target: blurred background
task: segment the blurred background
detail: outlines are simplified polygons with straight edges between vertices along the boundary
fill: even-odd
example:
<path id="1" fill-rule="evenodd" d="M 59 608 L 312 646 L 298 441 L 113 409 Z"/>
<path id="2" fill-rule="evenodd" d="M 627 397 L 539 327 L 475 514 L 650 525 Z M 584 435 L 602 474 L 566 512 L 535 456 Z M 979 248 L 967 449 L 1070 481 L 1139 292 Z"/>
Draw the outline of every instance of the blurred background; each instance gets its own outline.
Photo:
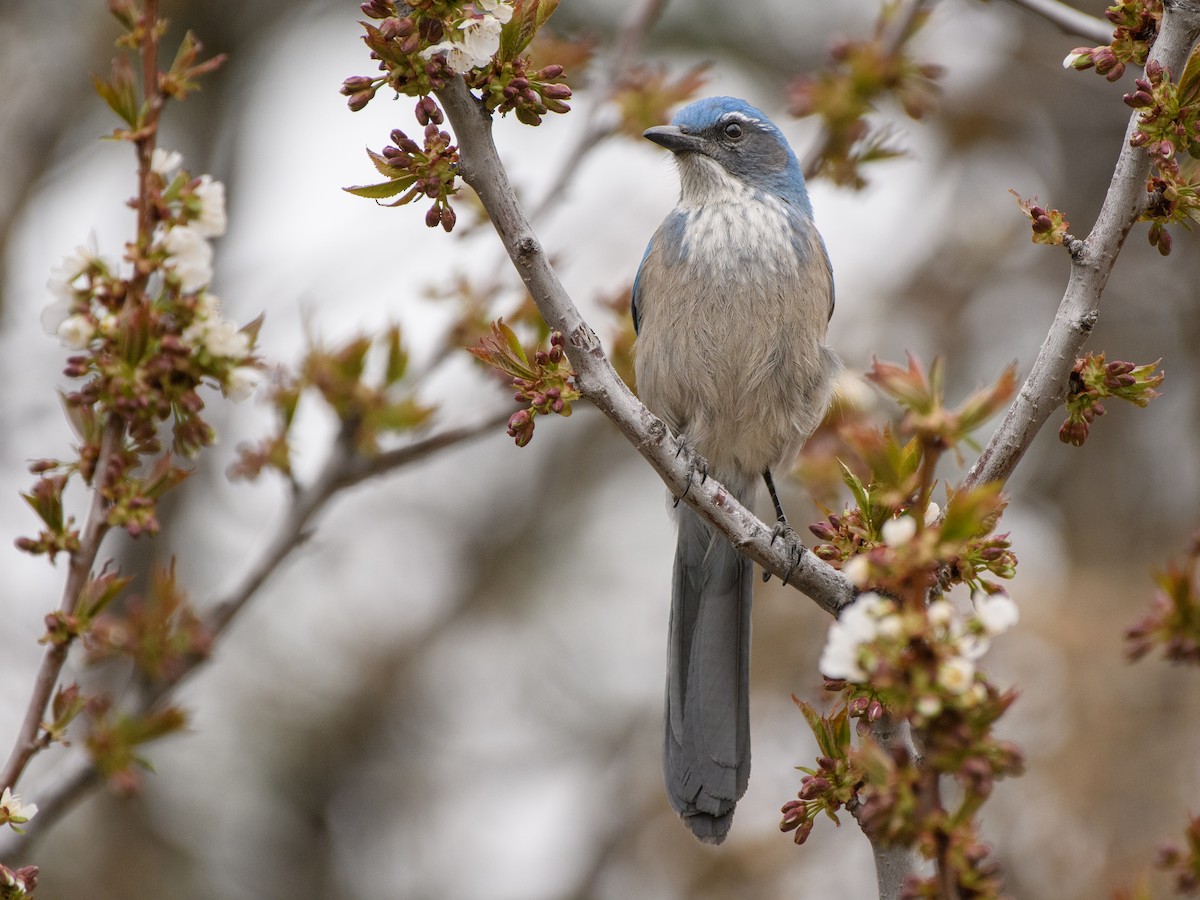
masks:
<path id="1" fill-rule="evenodd" d="M 531 446 L 519 451 L 502 430 L 342 496 L 324 515 L 312 540 L 273 577 L 182 694 L 191 729 L 146 750 L 156 772 L 133 799 L 96 791 L 11 864 L 37 862 L 43 898 L 495 898 L 872 898 L 875 886 L 869 846 L 849 816 L 838 830 L 823 820 L 802 849 L 776 827 L 816 749 L 789 695 L 821 700 L 816 662 L 829 620 L 806 598 L 773 582 L 759 588 L 754 621 L 753 776 L 727 844 L 699 846 L 666 807 L 659 771 L 664 658 L 673 538 L 663 485 L 603 417 L 583 407 L 573 419 L 541 422 Z M 1192 673 L 1122 659 L 1121 636 L 1152 595 L 1151 572 L 1182 552 L 1199 518 L 1200 434 L 1196 401 L 1200 261 L 1195 236 L 1175 231 L 1175 253 L 1163 260 L 1136 227 L 1116 267 L 1091 348 L 1140 363 L 1163 358 L 1165 395 L 1144 411 L 1112 405 L 1081 450 L 1059 443 L 1055 416 L 1012 479 L 1007 527 L 1021 562 L 1012 590 L 1023 619 L 982 662 L 998 682 L 1022 691 L 1001 730 L 1027 752 L 1028 774 L 999 785 L 984 827 L 1014 898 L 1096 898 L 1132 882 L 1200 804 L 1200 706 Z M 884 108 L 907 157 L 870 168 L 863 192 L 812 185 L 813 204 L 833 261 L 839 301 L 829 340 L 853 371 L 880 359 L 946 356 L 953 401 L 1016 360 L 1025 374 L 1052 319 L 1069 271 L 1065 252 L 1034 246 L 1008 188 L 1065 211 L 1075 234 L 1086 234 L 1106 189 L 1127 119 L 1122 84 L 1061 68 L 1062 56 L 1083 42 L 1003 1 L 942 0 L 917 43 L 919 57 L 946 67 L 939 108 L 920 125 Z M 421 209 L 385 209 L 340 191 L 374 177 L 362 147 L 381 147 L 393 126 L 413 131 L 410 102 L 381 99 L 352 115 L 337 90 L 345 76 L 370 72 L 354 2 L 170 0 L 162 12 L 231 58 L 192 100 L 168 109 L 161 143 L 228 185 L 230 230 L 217 244 L 216 293 L 240 323 L 267 312 L 259 348 L 273 361 L 295 362 L 311 334 L 331 340 L 401 321 L 418 366 L 442 339 L 455 311 L 433 295 L 458 276 L 484 286 L 509 265 L 486 227 L 452 237 L 425 228 Z M 133 154 L 127 145 L 96 140 L 115 126 L 88 77 L 106 71 L 116 28 L 101 1 L 73 3 L 69 18 L 33 0 L 5 0 L 0 9 L 0 495 L 0 634 L 0 746 L 11 745 L 41 652 L 42 615 L 56 604 L 63 572 L 13 550 L 10 539 L 37 530 L 21 499 L 30 458 L 67 454 L 71 438 L 56 397 L 65 352 L 38 325 L 49 269 L 90 235 L 113 258 L 132 232 Z M 824 64 L 830 41 L 870 31 L 877 2 L 672 2 L 645 42 L 646 56 L 675 74 L 709 61 L 707 92 L 744 96 L 776 118 L 802 154 L 815 128 L 785 116 L 787 80 Z M 589 156 L 538 229 L 574 298 L 602 333 L 616 326 L 601 301 L 627 288 L 649 235 L 674 202 L 677 181 L 665 153 L 647 142 L 615 138 Z M 265 408 L 228 408 L 214 393 L 210 406 L 222 440 L 169 506 L 161 538 L 110 547 L 132 571 L 174 557 L 191 600 L 203 609 L 248 571 L 278 525 L 287 495 L 280 482 L 230 483 L 225 475 L 238 443 L 267 434 Z M 595 97 L 583 86 L 569 114 L 532 129 L 504 119 L 496 137 L 521 195 L 535 204 L 578 136 Z M 456 358 L 429 378 L 423 397 L 440 405 L 438 425 L 476 423 L 510 401 L 465 358 Z M 553 19 L 563 36 L 593 36 L 602 68 L 626 2 L 572 0 Z M 318 467 L 334 426 L 313 409 L 298 426 L 300 476 Z M 29 802 L 55 781 L 60 751 L 43 755 L 20 787 Z M 809 497 L 793 484 L 783 500 L 795 524 L 820 518 Z M 501 303 L 519 300 L 516 278 L 504 275 Z"/>

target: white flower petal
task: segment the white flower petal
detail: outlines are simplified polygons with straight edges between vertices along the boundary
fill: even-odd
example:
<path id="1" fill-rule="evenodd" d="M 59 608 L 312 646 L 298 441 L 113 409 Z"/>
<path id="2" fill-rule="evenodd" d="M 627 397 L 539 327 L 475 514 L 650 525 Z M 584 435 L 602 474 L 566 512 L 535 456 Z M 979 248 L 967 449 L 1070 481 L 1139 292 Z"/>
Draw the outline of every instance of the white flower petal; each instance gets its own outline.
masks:
<path id="1" fill-rule="evenodd" d="M 157 146 L 152 153 L 150 169 L 154 172 L 165 178 L 182 164 L 182 154 L 177 151 L 169 151 Z"/>
<path id="2" fill-rule="evenodd" d="M 954 657 L 943 662 L 939 667 L 937 677 L 938 684 L 952 694 L 960 695 L 965 693 L 973 684 L 975 667 L 971 661 L 962 657 Z"/>
<path id="3" fill-rule="evenodd" d="M 226 233 L 227 221 L 225 202 L 225 188 L 222 182 L 214 180 L 208 175 L 202 175 L 194 193 L 200 204 L 199 215 L 190 225 L 204 238 L 214 238 Z"/>
<path id="4" fill-rule="evenodd" d="M 213 277 L 212 262 L 212 248 L 198 230 L 191 226 L 177 226 L 169 230 L 161 242 L 168 255 L 165 266 L 174 272 L 180 281 L 182 290 L 186 293 L 198 291 L 209 283 Z"/>
<path id="5" fill-rule="evenodd" d="M 44 308 L 41 314 L 40 320 L 43 330 L 48 334 L 53 336 L 57 335 L 58 329 L 71 314 L 74 305 L 72 300 L 59 298 Z"/>
<path id="6" fill-rule="evenodd" d="M 56 334 L 61 344 L 68 349 L 79 350 L 86 348 L 90 343 L 95 334 L 95 325 L 89 318 L 83 315 L 76 314 L 68 317 L 57 327 Z"/>
<path id="7" fill-rule="evenodd" d="M 989 636 L 995 636 L 1003 633 L 1019 621 L 1019 611 L 1016 605 L 1007 594 L 1002 593 L 988 594 L 983 591 L 977 591 L 971 596 L 975 606 L 976 616 Z"/>
<path id="8" fill-rule="evenodd" d="M 890 519 L 884 523 L 881 529 L 881 537 L 886 544 L 892 547 L 897 547 L 905 545 L 910 542 L 917 532 L 917 522 L 912 516 L 904 515 L 897 518 Z"/>
<path id="9" fill-rule="evenodd" d="M 227 376 L 224 388 L 225 395 L 233 402 L 239 403 L 249 399 L 253 396 L 262 380 L 262 374 L 259 370 L 249 366 L 240 366 L 231 370 Z"/>
<path id="10" fill-rule="evenodd" d="M 948 600 L 940 599 L 931 603 L 927 609 L 927 617 L 929 622 L 936 627 L 947 627 L 955 617 L 955 608 Z"/>
<path id="11" fill-rule="evenodd" d="M 848 580 L 860 588 L 866 585 L 869 574 L 869 563 L 865 555 L 859 554 L 843 562 L 841 570 Z"/>

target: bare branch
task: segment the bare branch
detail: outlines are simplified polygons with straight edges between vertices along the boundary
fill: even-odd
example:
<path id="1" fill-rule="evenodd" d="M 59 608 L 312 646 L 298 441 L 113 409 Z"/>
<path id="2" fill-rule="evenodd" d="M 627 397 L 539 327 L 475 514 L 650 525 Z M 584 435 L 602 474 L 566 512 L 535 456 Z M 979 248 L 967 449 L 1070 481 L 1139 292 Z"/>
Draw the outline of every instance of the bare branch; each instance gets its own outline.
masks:
<path id="1" fill-rule="evenodd" d="M 1045 422 L 1062 403 L 1066 395 L 1070 371 L 1098 320 L 1102 293 L 1124 241 L 1143 208 L 1151 162 L 1143 149 L 1131 146 L 1130 138 L 1140 122 L 1140 110 L 1132 113 L 1110 185 L 1094 227 L 1086 239 L 1072 248 L 1072 271 L 1055 318 L 1027 378 L 996 431 L 965 478 L 962 487 L 1007 480 Z M 1165 0 L 1161 30 L 1149 57 L 1175 72 L 1182 72 L 1200 29 L 1200 3 L 1195 0 Z"/>
<path id="2" fill-rule="evenodd" d="M 1010 0 L 1014 4 L 1046 19 L 1066 34 L 1077 36 L 1098 44 L 1108 44 L 1112 39 L 1113 28 L 1106 20 L 1090 15 L 1074 8 L 1058 0 Z"/>
<path id="3" fill-rule="evenodd" d="M 311 522 L 337 493 L 369 479 L 383 475 L 415 463 L 442 449 L 491 433 L 508 418 L 509 411 L 477 424 L 443 431 L 408 445 L 368 457 L 355 454 L 350 435 L 343 433 L 334 444 L 329 458 L 316 478 L 294 495 L 291 505 L 270 544 L 228 597 L 216 604 L 209 616 L 207 624 L 215 635 L 219 635 L 293 551 L 307 541 Z"/>
<path id="4" fill-rule="evenodd" d="M 566 350 L 577 373 L 580 389 L 617 427 L 659 474 L 669 489 L 722 531 L 742 553 L 782 579 L 791 570 L 788 580 L 826 610 L 834 614 L 854 597 L 854 587 L 841 573 L 803 549 L 795 537 L 772 541 L 771 531 L 712 478 L 699 485 L 689 482 L 687 458 L 677 452 L 676 442 L 663 423 L 651 414 L 624 385 L 604 354 L 599 339 L 583 319 L 563 287 L 519 205 L 492 140 L 490 116 L 458 77 L 437 94 L 459 140 L 462 178 L 477 192 L 509 255 L 547 324 L 566 336 Z M 790 552 L 802 553 L 793 571 Z"/>
<path id="5" fill-rule="evenodd" d="M 313 520 L 338 493 L 372 478 L 384 475 L 420 461 L 439 450 L 493 433 L 507 418 L 507 412 L 476 424 L 443 431 L 408 445 L 371 457 L 356 456 L 349 440 L 344 437 L 336 444 L 322 470 L 312 483 L 294 495 L 291 505 L 273 538 L 236 588 L 225 598 L 213 606 L 206 623 L 214 638 L 219 637 L 292 553 L 307 541 Z M 18 845 L 6 846 L 5 836 L 0 835 L 0 858 L 8 858 L 18 851 L 27 853 L 32 840 L 52 825 L 80 799 L 102 783 L 90 759 L 80 753 L 57 783 L 38 795 L 39 814 L 25 828 L 27 835 Z M 184 681 L 203 666 L 208 658 L 196 658 L 173 680 L 145 686 L 134 705 L 134 714 L 145 714 L 171 696 Z M 61 667 L 61 661 L 50 679 L 47 675 L 48 690 L 52 691 Z M 36 717 L 31 743 L 35 743 L 43 712 Z"/>

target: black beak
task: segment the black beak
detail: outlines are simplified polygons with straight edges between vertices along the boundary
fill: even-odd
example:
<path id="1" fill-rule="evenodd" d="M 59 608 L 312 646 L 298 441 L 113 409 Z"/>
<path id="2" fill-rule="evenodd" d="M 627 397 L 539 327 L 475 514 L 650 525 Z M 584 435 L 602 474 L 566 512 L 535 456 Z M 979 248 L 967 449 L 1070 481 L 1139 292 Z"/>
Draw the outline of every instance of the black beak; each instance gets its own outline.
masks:
<path id="1" fill-rule="evenodd" d="M 699 136 L 682 131 L 678 126 L 669 125 L 651 127 L 643 133 L 643 137 L 677 154 L 684 152 L 703 152 L 702 147 L 705 140 Z"/>

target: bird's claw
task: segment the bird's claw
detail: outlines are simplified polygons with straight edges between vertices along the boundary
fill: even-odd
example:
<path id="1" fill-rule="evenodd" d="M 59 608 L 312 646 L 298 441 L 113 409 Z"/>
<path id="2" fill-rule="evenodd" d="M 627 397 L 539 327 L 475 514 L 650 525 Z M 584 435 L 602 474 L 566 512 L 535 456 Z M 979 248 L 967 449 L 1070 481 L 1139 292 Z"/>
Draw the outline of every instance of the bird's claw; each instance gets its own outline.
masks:
<path id="1" fill-rule="evenodd" d="M 777 539 L 783 539 L 787 544 L 787 550 L 789 558 L 789 564 L 781 580 L 783 586 L 787 585 L 792 574 L 797 568 L 806 549 L 793 528 L 787 523 L 786 518 L 781 517 L 771 531 L 771 542 L 772 546 Z M 764 570 L 763 575 L 764 583 L 770 580 L 771 573 Z"/>

